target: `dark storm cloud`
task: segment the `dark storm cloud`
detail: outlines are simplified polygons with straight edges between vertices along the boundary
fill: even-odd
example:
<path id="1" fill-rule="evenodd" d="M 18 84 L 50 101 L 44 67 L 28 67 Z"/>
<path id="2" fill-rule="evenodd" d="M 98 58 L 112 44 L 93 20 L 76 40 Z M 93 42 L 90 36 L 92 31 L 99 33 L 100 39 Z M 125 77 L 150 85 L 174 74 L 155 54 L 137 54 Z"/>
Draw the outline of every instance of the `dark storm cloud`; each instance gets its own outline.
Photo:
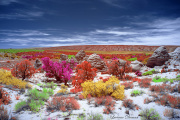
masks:
<path id="1" fill-rule="evenodd" d="M 180 29 L 180 1 L 178 0 L 116 0 L 1 0 L 0 3 L 0 48 L 9 48 L 11 47 L 18 48 L 30 46 L 34 47 L 53 46 L 80 45 L 112 44 L 133 45 L 180 45 L 179 39 Z"/>

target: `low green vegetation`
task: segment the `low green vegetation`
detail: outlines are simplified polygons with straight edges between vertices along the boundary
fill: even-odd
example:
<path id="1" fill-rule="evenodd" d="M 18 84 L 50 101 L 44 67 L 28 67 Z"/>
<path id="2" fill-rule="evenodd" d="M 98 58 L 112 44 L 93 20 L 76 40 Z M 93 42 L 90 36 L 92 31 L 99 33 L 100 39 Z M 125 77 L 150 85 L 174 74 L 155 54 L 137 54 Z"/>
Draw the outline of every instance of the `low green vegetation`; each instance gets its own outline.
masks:
<path id="1" fill-rule="evenodd" d="M 137 96 L 143 94 L 143 91 L 136 90 L 132 90 L 134 91 L 131 91 L 131 96 Z"/>
<path id="2" fill-rule="evenodd" d="M 100 114 L 96 113 L 92 113 L 88 115 L 90 116 L 86 119 L 89 120 L 103 120 L 103 116 Z"/>
<path id="3" fill-rule="evenodd" d="M 27 104 L 27 102 L 25 101 L 22 101 L 18 102 L 15 106 L 15 111 L 16 111 L 22 107 L 23 106 Z"/>
<path id="4" fill-rule="evenodd" d="M 148 71 L 142 74 L 143 76 L 150 75 L 151 75 L 155 73 L 155 69 Z"/>
<path id="5" fill-rule="evenodd" d="M 0 49 L 0 52 L 7 53 L 12 53 L 25 52 L 34 52 L 32 51 L 37 52 L 41 52 L 45 50 L 41 50 L 29 49 Z"/>
<path id="6" fill-rule="evenodd" d="M 76 57 L 73 55 L 68 55 L 68 57 L 70 60 L 73 56 L 74 59 Z"/>
<path id="7" fill-rule="evenodd" d="M 54 90 L 55 89 L 57 88 L 57 84 L 53 82 L 49 83 L 38 83 L 37 85 L 40 87 L 46 88 L 50 88 Z"/>
<path id="8" fill-rule="evenodd" d="M 155 76 L 152 81 L 156 83 L 158 82 L 162 82 L 163 81 L 160 76 Z"/>
<path id="9" fill-rule="evenodd" d="M 141 120 L 161 120 L 161 118 L 157 111 L 155 111 L 152 107 L 151 109 L 147 109 L 143 110 L 140 112 Z"/>
<path id="10" fill-rule="evenodd" d="M 137 60 L 137 57 L 133 58 L 127 59 L 129 61 L 133 61 Z"/>

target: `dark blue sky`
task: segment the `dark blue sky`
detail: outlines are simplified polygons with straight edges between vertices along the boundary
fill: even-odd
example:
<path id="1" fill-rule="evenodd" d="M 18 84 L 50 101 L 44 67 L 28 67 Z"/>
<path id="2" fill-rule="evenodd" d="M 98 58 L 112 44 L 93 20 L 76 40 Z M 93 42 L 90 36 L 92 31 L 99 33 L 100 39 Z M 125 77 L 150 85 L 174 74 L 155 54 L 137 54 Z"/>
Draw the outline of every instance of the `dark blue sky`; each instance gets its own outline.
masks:
<path id="1" fill-rule="evenodd" d="M 180 45 L 180 0 L 0 0 L 0 48 L 18 48 L 62 46 L 77 45 Z"/>

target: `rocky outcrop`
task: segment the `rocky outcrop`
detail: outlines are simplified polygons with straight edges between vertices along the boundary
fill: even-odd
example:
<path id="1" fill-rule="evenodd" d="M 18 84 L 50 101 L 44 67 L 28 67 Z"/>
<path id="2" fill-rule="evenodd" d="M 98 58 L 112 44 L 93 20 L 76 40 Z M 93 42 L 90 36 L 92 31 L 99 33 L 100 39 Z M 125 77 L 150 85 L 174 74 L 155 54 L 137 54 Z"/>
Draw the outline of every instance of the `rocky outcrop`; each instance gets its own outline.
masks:
<path id="1" fill-rule="evenodd" d="M 174 51 L 174 52 L 169 53 L 169 54 L 171 58 L 170 60 L 169 58 L 169 60 L 165 62 L 165 67 L 166 65 L 167 69 L 179 69 L 180 71 L 180 47 L 177 47 Z"/>
<path id="2" fill-rule="evenodd" d="M 153 68 L 155 66 L 161 66 L 167 61 L 171 58 L 170 57 L 165 47 L 163 46 L 160 47 L 154 51 L 153 55 L 148 59 L 146 66 Z"/>
<path id="3" fill-rule="evenodd" d="M 64 54 L 61 54 L 60 57 L 60 61 L 66 61 L 68 59 L 68 55 Z"/>
<path id="4" fill-rule="evenodd" d="M 143 63 L 140 62 L 136 60 L 136 61 L 131 62 L 130 67 L 131 65 L 132 69 L 133 72 L 140 71 L 143 66 L 144 66 Z"/>
<path id="5" fill-rule="evenodd" d="M 86 55 L 85 51 L 84 50 L 80 50 L 75 56 L 76 60 L 79 62 L 81 62 Z"/>
<path id="6" fill-rule="evenodd" d="M 100 57 L 100 56 L 96 54 L 92 54 L 92 56 L 91 54 L 87 60 L 90 64 L 91 62 L 91 66 L 97 69 L 98 69 L 99 72 L 102 72 L 107 71 L 107 67 L 105 63 Z"/>
<path id="7" fill-rule="evenodd" d="M 37 69 L 41 67 L 42 66 L 42 62 L 38 59 L 37 58 L 34 64 L 34 68 Z"/>
<path id="8" fill-rule="evenodd" d="M 66 62 L 70 64 L 70 68 L 73 69 L 78 63 L 78 61 L 73 57 L 70 58 L 72 59 L 67 59 Z"/>

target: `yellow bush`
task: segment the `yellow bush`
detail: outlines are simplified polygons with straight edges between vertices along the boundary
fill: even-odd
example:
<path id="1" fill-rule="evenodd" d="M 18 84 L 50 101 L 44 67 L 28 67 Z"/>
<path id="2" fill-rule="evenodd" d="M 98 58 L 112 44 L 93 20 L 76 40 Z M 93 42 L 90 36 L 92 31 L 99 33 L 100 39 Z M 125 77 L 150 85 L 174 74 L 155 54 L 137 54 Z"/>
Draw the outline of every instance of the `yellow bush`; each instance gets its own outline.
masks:
<path id="1" fill-rule="evenodd" d="M 25 89 L 27 87 L 31 87 L 30 84 L 29 84 L 26 82 L 16 78 L 12 76 L 11 72 L 9 71 L 8 71 L 1 69 L 0 72 L 0 83 L 8 85 L 12 85 L 18 87 L 19 89 L 24 88 Z"/>
<path id="2" fill-rule="evenodd" d="M 83 98 L 87 98 L 87 95 L 90 94 L 91 94 L 91 96 L 95 97 L 99 97 L 103 96 L 110 95 L 115 98 L 118 99 L 122 100 L 123 98 L 124 100 L 124 86 L 119 84 L 120 81 L 115 76 L 111 76 L 113 77 L 109 78 L 109 80 L 105 82 L 105 83 L 101 80 L 97 82 L 89 81 L 89 80 L 84 82 L 84 83 L 81 84 L 81 85 L 83 89 L 83 93 L 81 94 L 85 97 Z"/>
<path id="3" fill-rule="evenodd" d="M 56 93 L 61 93 L 68 94 L 67 88 L 69 88 L 63 84 L 61 86 L 61 90 L 60 90 Z"/>

